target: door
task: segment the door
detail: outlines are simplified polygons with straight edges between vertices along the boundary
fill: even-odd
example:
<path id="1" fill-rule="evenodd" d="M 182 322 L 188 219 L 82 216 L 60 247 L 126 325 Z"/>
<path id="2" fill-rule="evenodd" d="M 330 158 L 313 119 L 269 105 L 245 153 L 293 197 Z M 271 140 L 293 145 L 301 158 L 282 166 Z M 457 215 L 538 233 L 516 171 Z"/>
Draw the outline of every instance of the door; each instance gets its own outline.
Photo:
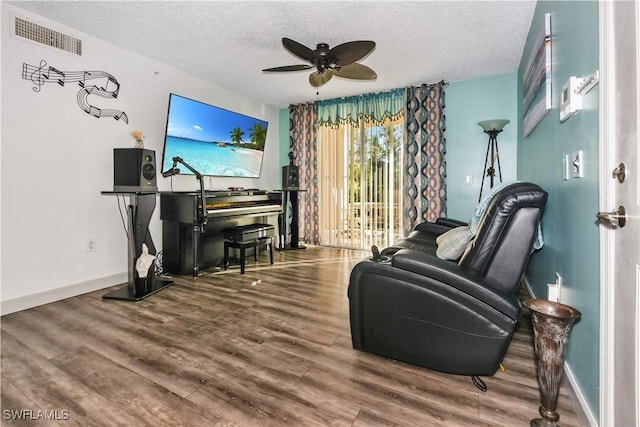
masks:
<path id="1" fill-rule="evenodd" d="M 600 209 L 602 213 L 611 212 L 610 218 L 617 226 L 601 219 L 600 235 L 601 271 L 600 366 L 600 426 L 640 426 L 640 279 L 640 181 L 639 138 L 640 116 L 639 107 L 640 37 L 639 33 L 640 9 L 637 2 L 600 1 L 600 68 L 602 80 L 600 90 Z M 616 220 L 616 215 L 623 217 L 620 206 L 625 210 L 623 221 Z M 621 163 L 626 171 L 623 178 Z"/>
<path id="2" fill-rule="evenodd" d="M 318 130 L 319 172 L 321 179 L 319 188 L 320 200 L 320 241 L 322 245 L 361 249 L 366 250 L 372 246 L 387 247 L 401 236 L 402 212 L 401 202 L 402 188 L 402 138 L 403 118 L 385 120 L 383 124 L 361 123 L 357 125 L 345 124 L 335 128 L 323 126 Z"/>

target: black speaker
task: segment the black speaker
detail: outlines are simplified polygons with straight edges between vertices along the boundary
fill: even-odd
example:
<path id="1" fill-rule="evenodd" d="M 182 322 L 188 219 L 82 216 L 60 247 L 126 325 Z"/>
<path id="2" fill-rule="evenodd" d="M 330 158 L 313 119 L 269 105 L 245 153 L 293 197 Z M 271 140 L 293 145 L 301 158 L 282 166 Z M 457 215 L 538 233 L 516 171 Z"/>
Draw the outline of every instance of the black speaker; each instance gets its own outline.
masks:
<path id="1" fill-rule="evenodd" d="M 114 191 L 122 191 L 126 192 L 133 191 L 157 191 L 156 176 L 155 151 L 139 148 L 114 148 Z"/>
<path id="2" fill-rule="evenodd" d="M 282 166 L 282 185 L 283 189 L 298 189 L 299 185 L 299 170 L 298 166 L 292 165 Z"/>

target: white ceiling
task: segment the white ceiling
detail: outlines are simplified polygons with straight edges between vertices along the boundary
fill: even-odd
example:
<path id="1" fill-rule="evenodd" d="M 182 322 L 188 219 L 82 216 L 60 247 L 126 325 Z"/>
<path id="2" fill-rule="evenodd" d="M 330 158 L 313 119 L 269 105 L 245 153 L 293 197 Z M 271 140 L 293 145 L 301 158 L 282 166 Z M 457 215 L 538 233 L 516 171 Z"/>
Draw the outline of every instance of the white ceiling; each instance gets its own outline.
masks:
<path id="1" fill-rule="evenodd" d="M 222 86 L 279 107 L 298 103 L 387 90 L 443 80 L 450 82 L 516 71 L 518 66 L 535 7 L 535 0 L 509 1 L 133 1 L 19 1 L 10 3 L 127 49 L 170 65 Z M 378 76 L 373 82 L 334 78 L 317 91 L 308 82 L 309 71 L 282 73 L 263 73 L 263 68 L 304 63 L 283 48 L 281 38 L 288 37 L 314 49 L 317 43 L 325 42 L 332 46 L 352 40 L 373 40 L 377 44 L 372 53 L 360 62 L 375 70 Z"/>

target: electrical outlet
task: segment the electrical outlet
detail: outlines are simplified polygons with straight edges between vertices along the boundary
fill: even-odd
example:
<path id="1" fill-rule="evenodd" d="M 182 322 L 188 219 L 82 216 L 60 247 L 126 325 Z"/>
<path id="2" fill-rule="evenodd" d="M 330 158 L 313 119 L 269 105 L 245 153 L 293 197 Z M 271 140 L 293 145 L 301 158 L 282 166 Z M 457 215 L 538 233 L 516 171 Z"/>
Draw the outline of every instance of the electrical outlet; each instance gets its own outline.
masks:
<path id="1" fill-rule="evenodd" d="M 561 301 L 561 294 L 563 282 L 563 278 L 560 274 L 556 272 L 555 275 L 555 283 L 548 285 L 548 299 L 560 303 Z"/>
<path id="2" fill-rule="evenodd" d="M 90 238 L 87 240 L 87 244 L 86 248 L 87 252 L 95 252 L 96 250 L 96 245 L 97 243 L 95 238 Z"/>
<path id="3" fill-rule="evenodd" d="M 555 302 L 560 302 L 560 289 L 558 285 L 556 284 L 547 284 L 548 288 L 548 300 Z"/>

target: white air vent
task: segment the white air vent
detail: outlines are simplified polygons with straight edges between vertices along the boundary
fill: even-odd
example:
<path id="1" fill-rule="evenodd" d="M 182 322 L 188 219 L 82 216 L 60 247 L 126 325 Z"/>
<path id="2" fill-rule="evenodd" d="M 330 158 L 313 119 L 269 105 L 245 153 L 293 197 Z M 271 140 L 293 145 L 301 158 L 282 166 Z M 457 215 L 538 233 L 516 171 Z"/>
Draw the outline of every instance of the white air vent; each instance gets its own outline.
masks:
<path id="1" fill-rule="evenodd" d="M 82 42 L 80 39 L 70 36 L 21 18 L 15 16 L 14 27 L 14 35 L 20 37 L 72 53 L 78 55 L 82 55 Z"/>

